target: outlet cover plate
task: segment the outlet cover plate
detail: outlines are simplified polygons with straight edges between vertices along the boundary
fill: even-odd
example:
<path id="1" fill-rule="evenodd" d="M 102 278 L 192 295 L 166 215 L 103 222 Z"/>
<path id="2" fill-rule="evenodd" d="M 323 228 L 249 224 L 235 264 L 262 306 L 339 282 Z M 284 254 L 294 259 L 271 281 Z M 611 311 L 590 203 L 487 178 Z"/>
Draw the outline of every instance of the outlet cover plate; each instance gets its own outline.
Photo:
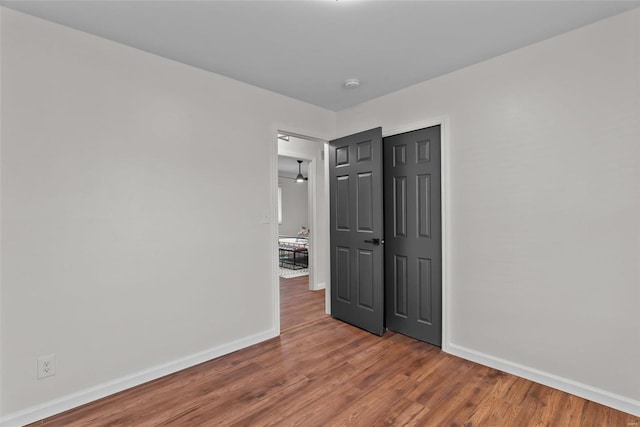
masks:
<path id="1" fill-rule="evenodd" d="M 40 356 L 37 361 L 38 361 L 37 366 L 37 373 L 38 379 L 41 379 L 55 375 L 56 371 L 56 363 L 55 354 L 49 354 L 51 355 Z"/>

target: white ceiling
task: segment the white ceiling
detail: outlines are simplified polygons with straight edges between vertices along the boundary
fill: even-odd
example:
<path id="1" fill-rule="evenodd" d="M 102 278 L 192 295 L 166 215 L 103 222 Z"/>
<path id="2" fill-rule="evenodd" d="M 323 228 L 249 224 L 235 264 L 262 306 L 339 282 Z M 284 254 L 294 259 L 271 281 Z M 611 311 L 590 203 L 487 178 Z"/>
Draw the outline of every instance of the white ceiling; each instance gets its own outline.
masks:
<path id="1" fill-rule="evenodd" d="M 297 159 L 292 158 L 283 156 L 278 156 L 278 175 L 285 177 L 296 177 L 298 173 L 298 166 Z M 301 166 L 301 170 L 304 177 L 308 177 L 308 161 L 301 159 L 303 162 Z"/>
<path id="2" fill-rule="evenodd" d="M 437 2 L 415 1 L 113 1 L 3 1 L 5 6 L 248 83 L 332 110 L 337 111 L 573 29 L 639 6 L 640 1 L 460 1 Z M 343 89 L 342 84 L 346 78 L 361 79 L 359 89 Z"/>

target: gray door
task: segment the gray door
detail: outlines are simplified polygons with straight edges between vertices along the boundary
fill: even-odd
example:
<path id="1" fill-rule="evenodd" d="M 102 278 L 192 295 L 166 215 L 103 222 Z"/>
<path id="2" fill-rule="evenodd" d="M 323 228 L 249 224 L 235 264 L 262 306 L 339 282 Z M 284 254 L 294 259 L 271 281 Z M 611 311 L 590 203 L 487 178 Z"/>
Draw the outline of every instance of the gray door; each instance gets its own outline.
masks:
<path id="1" fill-rule="evenodd" d="M 440 346 L 441 342 L 441 198 L 440 125 L 384 138 L 385 259 L 386 324 L 388 329 Z"/>
<path id="2" fill-rule="evenodd" d="M 330 189 L 331 201 L 330 205 L 331 290 L 331 308 L 332 316 L 381 336 L 384 330 L 384 277 L 383 248 L 380 243 L 383 236 L 383 181 L 382 144 L 381 127 L 330 141 Z"/>

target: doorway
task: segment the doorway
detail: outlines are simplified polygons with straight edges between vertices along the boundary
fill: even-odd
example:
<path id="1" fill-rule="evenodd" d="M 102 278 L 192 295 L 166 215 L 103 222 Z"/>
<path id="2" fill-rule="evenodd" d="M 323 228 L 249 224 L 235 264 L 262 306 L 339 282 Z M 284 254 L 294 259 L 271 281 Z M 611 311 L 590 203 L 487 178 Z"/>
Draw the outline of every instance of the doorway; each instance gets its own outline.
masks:
<path id="1" fill-rule="evenodd" d="M 278 315 L 286 315 L 287 318 L 279 317 L 279 329 L 287 328 L 296 322 L 304 322 L 310 315 L 302 310 L 291 309 L 291 301 L 298 301 L 302 308 L 310 298 L 318 301 L 318 294 L 322 297 L 322 315 L 326 314 L 324 290 L 328 281 L 328 204 L 325 173 L 327 168 L 325 164 L 325 141 L 277 129 L 273 163 L 276 167 L 274 175 L 274 195 L 275 208 L 272 215 L 275 220 L 273 230 L 275 254 L 274 261 L 277 267 L 275 275 Z M 314 311 L 319 306 L 314 303 Z M 288 287 L 282 290 L 285 283 Z"/>
<path id="2" fill-rule="evenodd" d="M 309 193 L 309 177 L 308 170 L 309 160 L 278 155 L 278 235 L 279 257 L 279 273 L 281 278 L 290 278 L 308 276 L 310 265 L 309 249 L 310 227 L 310 215 L 314 205 Z M 289 141 L 288 137 L 282 135 L 278 138 L 285 138 Z"/>

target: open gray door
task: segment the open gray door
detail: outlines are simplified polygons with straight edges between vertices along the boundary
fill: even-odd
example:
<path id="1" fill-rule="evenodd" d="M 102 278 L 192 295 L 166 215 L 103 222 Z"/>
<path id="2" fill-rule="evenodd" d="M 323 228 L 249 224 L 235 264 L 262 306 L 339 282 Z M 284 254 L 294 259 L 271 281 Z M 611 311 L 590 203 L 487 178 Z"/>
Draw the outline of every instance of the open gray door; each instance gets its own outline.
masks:
<path id="1" fill-rule="evenodd" d="M 383 235 L 383 193 L 382 128 L 377 128 L 335 140 L 330 142 L 330 189 L 331 201 L 330 205 L 331 243 L 331 316 L 381 336 L 384 331 L 384 252 L 381 242 Z"/>
<path id="2" fill-rule="evenodd" d="M 441 162 L 440 125 L 384 138 L 385 219 L 386 305 L 386 325 L 391 330 L 440 346 L 441 342 L 441 262 Z"/>

